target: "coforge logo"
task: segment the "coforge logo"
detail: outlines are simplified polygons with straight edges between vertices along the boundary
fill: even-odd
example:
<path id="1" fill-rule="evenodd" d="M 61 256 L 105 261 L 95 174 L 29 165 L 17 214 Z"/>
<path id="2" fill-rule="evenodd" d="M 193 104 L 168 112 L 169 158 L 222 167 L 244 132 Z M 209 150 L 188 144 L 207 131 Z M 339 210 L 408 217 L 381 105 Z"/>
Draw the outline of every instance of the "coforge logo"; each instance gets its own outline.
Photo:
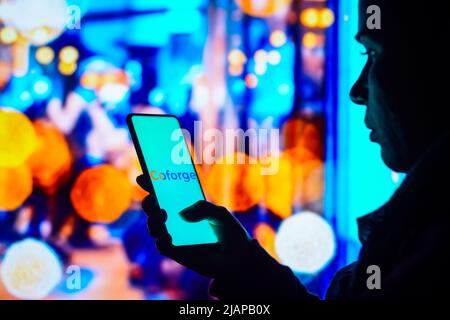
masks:
<path id="1" fill-rule="evenodd" d="M 192 180 L 197 180 L 197 177 L 195 172 L 171 172 L 170 170 L 166 170 L 166 172 L 157 172 L 156 170 L 152 170 L 151 169 L 150 174 L 151 179 L 156 181 L 161 180 L 166 180 L 170 181 L 173 180 L 182 180 L 185 182 L 189 182 Z"/>

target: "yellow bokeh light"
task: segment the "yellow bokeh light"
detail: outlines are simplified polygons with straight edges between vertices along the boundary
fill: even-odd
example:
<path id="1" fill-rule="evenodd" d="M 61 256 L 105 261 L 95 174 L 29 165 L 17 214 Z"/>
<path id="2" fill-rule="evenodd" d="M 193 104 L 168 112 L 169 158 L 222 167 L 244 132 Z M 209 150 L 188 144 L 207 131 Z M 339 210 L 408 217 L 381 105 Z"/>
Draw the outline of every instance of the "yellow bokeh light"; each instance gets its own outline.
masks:
<path id="1" fill-rule="evenodd" d="M 21 166 L 6 168 L 0 166 L 0 210 L 11 211 L 19 208 L 30 195 L 32 191 L 33 187 L 32 175 L 30 169 L 24 165 L 19 165 Z"/>
<path id="2" fill-rule="evenodd" d="M 238 65 L 230 64 L 228 67 L 228 71 L 230 75 L 234 76 L 238 76 L 242 74 L 244 69 L 242 65 Z"/>
<path id="3" fill-rule="evenodd" d="M 292 178 L 293 170 L 290 157 L 283 155 L 279 157 L 273 157 L 268 160 L 262 161 L 263 163 L 267 163 L 271 166 L 276 163 L 278 164 L 278 168 L 274 174 L 264 176 L 264 206 L 276 215 L 283 219 L 289 217 L 292 213 L 292 206 L 294 186 L 294 182 Z"/>
<path id="4" fill-rule="evenodd" d="M 137 184 L 136 180 L 137 176 L 142 175 L 143 173 L 137 156 L 135 151 L 133 147 L 129 147 L 123 152 L 122 156 L 118 157 L 114 163 L 115 166 L 126 174 L 127 177 L 132 188 L 132 201 L 140 203 L 149 193 L 143 189 Z"/>
<path id="5" fill-rule="evenodd" d="M 300 15 L 300 21 L 303 26 L 310 28 L 314 28 L 318 26 L 320 18 L 319 11 L 318 9 L 313 8 L 310 8 L 303 10 Z"/>
<path id="6" fill-rule="evenodd" d="M 215 164 L 211 167 L 206 180 L 205 189 L 210 198 L 215 204 L 224 206 L 233 211 L 246 211 L 259 203 L 263 195 L 263 179 L 261 173 L 261 167 L 254 159 L 243 153 L 236 153 L 218 159 Z"/>
<path id="7" fill-rule="evenodd" d="M 6 45 L 12 44 L 13 43 L 17 40 L 18 36 L 18 34 L 16 30 L 13 28 L 8 26 L 3 28 L 0 31 L 0 42 L 1 42 Z"/>
<path id="8" fill-rule="evenodd" d="M 77 62 L 79 58 L 79 53 L 77 49 L 75 47 L 71 46 L 67 46 L 62 49 L 61 50 L 59 54 L 59 59 L 63 62 L 67 64 L 72 64 Z"/>
<path id="9" fill-rule="evenodd" d="M 81 85 L 86 88 L 91 89 L 97 89 L 100 87 L 101 83 L 101 77 L 99 74 L 92 72 L 87 72 L 83 74 L 80 80 Z"/>
<path id="10" fill-rule="evenodd" d="M 35 56 L 37 61 L 41 64 L 43 65 L 47 65 L 51 63 L 53 60 L 55 56 L 54 50 L 50 47 L 46 46 L 45 47 L 41 47 L 37 49 Z"/>
<path id="11" fill-rule="evenodd" d="M 304 34 L 302 44 L 305 48 L 310 49 L 311 49 L 315 48 L 318 44 L 319 42 L 318 37 L 315 33 L 311 32 L 308 32 Z"/>
<path id="12" fill-rule="evenodd" d="M 125 173 L 110 165 L 101 165 L 87 169 L 80 174 L 72 188 L 70 196 L 72 204 L 79 215 L 84 219 L 91 222 L 110 223 L 116 220 L 129 208 L 132 198 L 132 187 Z"/>
<path id="13" fill-rule="evenodd" d="M 281 14 L 288 11 L 291 1 L 292 0 L 264 0 L 266 1 L 258 0 L 236 0 L 237 5 L 241 8 L 242 11 L 248 15 L 257 17 L 266 18 L 276 15 Z"/>
<path id="14" fill-rule="evenodd" d="M 24 114 L 12 110 L 0 109 L 0 167 L 15 167 L 23 164 L 36 148 L 37 142 L 35 131 L 31 122 Z"/>
<path id="15" fill-rule="evenodd" d="M 229 52 L 228 57 L 228 62 L 233 65 L 242 65 L 246 63 L 247 62 L 247 58 L 245 54 L 239 49 L 233 49 Z"/>
<path id="16" fill-rule="evenodd" d="M 77 64 L 75 63 L 68 63 L 60 62 L 58 65 L 58 69 L 61 74 L 67 76 L 74 74 L 74 73 L 77 69 Z"/>
<path id="17" fill-rule="evenodd" d="M 276 30 L 272 32 L 270 36 L 269 41 L 273 47 L 280 47 L 284 45 L 285 44 L 287 39 L 286 35 L 283 31 L 279 30 Z"/>
<path id="18" fill-rule="evenodd" d="M 329 27 L 333 24 L 335 20 L 335 16 L 333 11 L 331 9 L 327 8 L 324 8 L 320 10 L 319 16 L 318 27 L 324 29 Z"/>

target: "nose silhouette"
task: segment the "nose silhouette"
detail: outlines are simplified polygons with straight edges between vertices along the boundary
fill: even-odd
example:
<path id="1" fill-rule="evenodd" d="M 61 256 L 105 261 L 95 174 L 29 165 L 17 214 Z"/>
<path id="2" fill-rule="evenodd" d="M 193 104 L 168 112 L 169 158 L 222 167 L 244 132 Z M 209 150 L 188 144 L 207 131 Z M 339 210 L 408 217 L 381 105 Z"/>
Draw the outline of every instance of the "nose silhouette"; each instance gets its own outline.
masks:
<path id="1" fill-rule="evenodd" d="M 361 105 L 367 105 L 368 95 L 367 69 L 365 67 L 358 79 L 353 86 L 350 92 L 350 97 L 352 101 L 356 104 Z"/>

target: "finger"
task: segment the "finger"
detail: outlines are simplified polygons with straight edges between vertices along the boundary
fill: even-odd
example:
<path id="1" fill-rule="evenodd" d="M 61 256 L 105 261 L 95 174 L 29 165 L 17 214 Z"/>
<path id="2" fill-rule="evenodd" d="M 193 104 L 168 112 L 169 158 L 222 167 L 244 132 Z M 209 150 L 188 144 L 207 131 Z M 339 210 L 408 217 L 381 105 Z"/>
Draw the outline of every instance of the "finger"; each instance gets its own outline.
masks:
<path id="1" fill-rule="evenodd" d="M 137 175 L 136 181 L 139 186 L 146 191 L 150 193 L 151 191 L 152 193 L 151 185 L 147 178 L 143 174 L 138 176 Z"/>
<path id="2" fill-rule="evenodd" d="M 206 220 L 209 222 L 218 238 L 219 242 L 226 245 L 239 244 L 243 241 L 248 241 L 249 237 L 244 227 L 240 223 L 226 208 L 215 205 L 206 201 L 202 200 L 187 208 L 181 211 L 180 214 L 182 218 L 189 222 L 196 222 Z"/>
<path id="3" fill-rule="evenodd" d="M 161 213 L 156 215 L 156 214 L 151 217 L 148 218 L 147 223 L 148 230 L 151 236 L 157 238 L 159 238 L 164 236 L 169 233 L 168 232 L 165 222 L 167 218 L 167 214 L 165 214 L 165 211 L 161 211 Z"/>
<path id="4" fill-rule="evenodd" d="M 155 196 L 151 194 L 147 196 L 146 196 L 142 202 L 142 209 L 149 215 L 153 213 L 159 213 L 160 210 L 159 207 L 158 203 Z"/>
<path id="5" fill-rule="evenodd" d="M 223 207 L 218 206 L 206 201 L 202 200 L 197 202 L 191 206 L 184 209 L 180 212 L 181 217 L 189 222 L 198 222 L 204 220 L 208 220 L 210 223 L 218 225 L 234 222 L 236 219 L 230 214 L 227 209 Z"/>
<path id="6" fill-rule="evenodd" d="M 167 233 L 156 239 L 156 246 L 160 253 L 165 256 L 169 257 L 173 259 L 172 255 L 173 255 L 174 248 L 175 248 L 172 243 L 172 237 Z"/>

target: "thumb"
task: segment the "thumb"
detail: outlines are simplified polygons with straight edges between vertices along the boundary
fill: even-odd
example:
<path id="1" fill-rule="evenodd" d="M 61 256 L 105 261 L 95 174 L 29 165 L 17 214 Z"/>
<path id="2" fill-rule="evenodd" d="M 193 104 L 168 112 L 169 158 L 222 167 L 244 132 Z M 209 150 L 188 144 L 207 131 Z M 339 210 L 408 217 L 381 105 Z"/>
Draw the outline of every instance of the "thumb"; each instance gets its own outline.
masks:
<path id="1" fill-rule="evenodd" d="M 181 217 L 188 222 L 197 222 L 207 220 L 213 229 L 220 243 L 226 246 L 233 246 L 248 242 L 250 238 L 246 230 L 240 223 L 225 207 L 217 206 L 207 201 L 201 200 L 191 206 L 186 208 L 180 212 Z"/>

